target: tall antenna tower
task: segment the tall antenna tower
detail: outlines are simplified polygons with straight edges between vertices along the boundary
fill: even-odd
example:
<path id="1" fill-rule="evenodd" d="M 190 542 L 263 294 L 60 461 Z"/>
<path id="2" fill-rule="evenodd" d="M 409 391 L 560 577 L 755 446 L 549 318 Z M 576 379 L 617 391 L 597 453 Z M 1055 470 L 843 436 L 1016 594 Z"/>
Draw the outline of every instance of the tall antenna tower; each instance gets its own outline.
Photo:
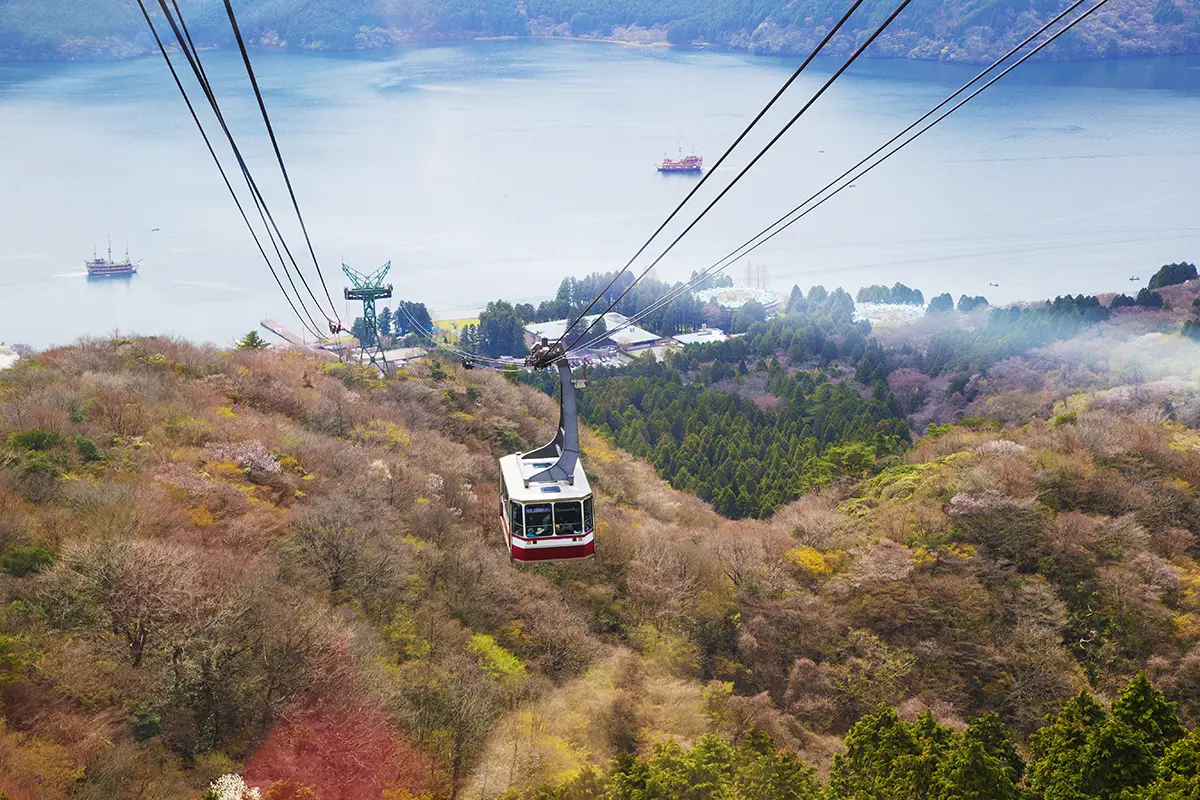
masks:
<path id="1" fill-rule="evenodd" d="M 747 264 L 745 268 L 745 280 L 747 288 L 756 289 L 766 289 L 769 281 L 769 272 L 766 264 Z"/>
<path id="2" fill-rule="evenodd" d="M 361 273 L 344 264 L 341 268 L 353 285 L 344 289 L 344 299 L 361 301 L 363 305 L 364 333 L 364 341 L 360 342 L 360 364 L 366 358 L 383 373 L 387 374 L 387 363 L 379 333 L 375 305 L 375 301 L 392 297 L 393 288 L 391 284 L 384 285 L 383 281 L 391 267 L 390 261 L 374 272 L 369 274 Z"/>

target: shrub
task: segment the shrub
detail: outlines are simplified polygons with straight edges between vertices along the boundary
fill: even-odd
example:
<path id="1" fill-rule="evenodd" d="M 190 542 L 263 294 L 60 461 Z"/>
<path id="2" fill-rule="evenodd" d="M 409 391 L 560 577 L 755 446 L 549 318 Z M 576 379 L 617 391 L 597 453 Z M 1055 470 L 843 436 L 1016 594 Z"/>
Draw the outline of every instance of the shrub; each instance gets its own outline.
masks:
<path id="1" fill-rule="evenodd" d="M 202 446 L 207 443 L 213 434 L 213 425 L 207 422 L 185 415 L 173 415 L 162 425 L 165 432 L 174 442 L 195 446 Z M 222 412 L 226 409 L 220 408 L 217 413 L 225 416 Z M 232 409 L 228 411 L 232 416 Z"/>
<path id="2" fill-rule="evenodd" d="M 826 576 L 832 573 L 832 569 L 822 553 L 811 547 L 802 547 L 787 552 L 785 556 L 786 561 L 797 568 L 810 578 L 814 578 Z"/>
<path id="3" fill-rule="evenodd" d="M 501 646 L 489 634 L 474 634 L 468 644 L 468 650 L 476 657 L 479 667 L 486 674 L 493 678 L 521 680 L 525 675 L 525 666 L 520 660 Z"/>
<path id="4" fill-rule="evenodd" d="M 0 568 L 6 573 L 13 577 L 21 578 L 44 570 L 53 565 L 53 555 L 41 542 L 33 545 L 16 545 L 10 548 L 0 560 Z"/>
<path id="5" fill-rule="evenodd" d="M 216 461 L 227 460 L 236 463 L 238 467 L 257 477 L 280 474 L 282 469 L 276 456 L 268 451 L 264 444 L 258 441 L 233 442 L 206 450 L 206 456 Z"/>
<path id="6" fill-rule="evenodd" d="M 7 439 L 8 446 L 29 451 L 45 451 L 64 445 L 64 439 L 60 434 L 36 429 L 12 434 Z"/>
<path id="7" fill-rule="evenodd" d="M 75 436 L 74 443 L 80 456 L 85 463 L 102 462 L 105 458 L 98 446 L 91 440 L 82 436 Z"/>

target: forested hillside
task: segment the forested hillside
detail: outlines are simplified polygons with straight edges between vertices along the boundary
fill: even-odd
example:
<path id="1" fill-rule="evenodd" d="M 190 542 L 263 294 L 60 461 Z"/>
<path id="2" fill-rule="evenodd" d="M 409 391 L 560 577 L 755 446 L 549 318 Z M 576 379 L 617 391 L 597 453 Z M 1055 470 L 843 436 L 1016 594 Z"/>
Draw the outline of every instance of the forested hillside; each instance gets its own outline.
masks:
<path id="1" fill-rule="evenodd" d="M 39 354 L 0 374 L 0 790 L 11 798 L 237 798 L 246 783 L 268 798 L 557 797 L 569 798 L 936 797 L 1098 797 L 1175 798 L 1199 791 L 1193 729 L 1200 721 L 1200 456 L 1195 361 L 1167 311 L 1120 310 L 1139 329 L 1171 319 L 1171 335 L 1137 333 L 1109 321 L 1004 360 L 946 395 L 951 375 L 927 376 L 923 402 L 873 342 L 843 347 L 856 329 L 832 311 L 850 299 L 811 292 L 791 299 L 796 323 L 776 373 L 788 402 L 834 402 L 839 391 L 890 393 L 925 414 L 973 415 L 907 443 L 839 427 L 824 448 L 867 444 L 857 471 L 844 469 L 763 520 L 726 520 L 611 444 L 615 421 L 584 435 L 584 459 L 597 491 L 598 558 L 585 564 L 513 568 L 502 550 L 496 516 L 495 456 L 548 439 L 556 410 L 550 397 L 491 372 L 422 361 L 382 382 L 369 372 L 293 352 L 220 351 L 162 339 L 97 339 Z M 908 332 L 911 371 L 932 337 L 980 324 L 966 318 Z M 1098 353 L 1123 359 L 1129 346 L 1143 359 L 1136 372 L 1101 371 Z M 689 379 L 726 362 L 723 353 L 687 354 Z M 796 377 L 844 365 L 847 351 L 859 358 L 835 383 Z M 1196 282 L 1166 289 L 1168 304 L 1189 307 Z M 825 334 L 787 364 L 801 327 Z M 768 325 L 744 338 L 762 351 L 782 329 Z"/>
<path id="2" fill-rule="evenodd" d="M 648 43 L 707 44 L 764 53 L 794 54 L 810 51 L 845 8 L 832 0 L 767 0 L 755 3 L 731 0 L 700 4 L 676 0 L 335 0 L 244 0 L 235 4 L 247 35 L 264 45 L 336 50 L 378 48 L 400 42 L 471 38 L 477 36 L 568 36 Z M 0 4 L 0 57 L 27 59 L 82 58 L 125 56 L 146 52 L 151 43 L 135 4 L 124 0 L 6 0 Z M 1064 0 L 940 0 L 913 4 L 873 49 L 872 56 L 977 61 L 995 56 L 1035 29 L 1040 21 L 1067 4 Z M 1047 58 L 1074 59 L 1200 51 L 1200 9 L 1195 0 L 1118 0 L 1047 51 Z M 187 0 L 182 3 L 200 44 L 228 44 L 231 40 L 219 0 Z M 883 20 L 891 6 L 868 0 L 849 34 L 834 41 L 829 53 L 846 53 L 867 29 Z"/>

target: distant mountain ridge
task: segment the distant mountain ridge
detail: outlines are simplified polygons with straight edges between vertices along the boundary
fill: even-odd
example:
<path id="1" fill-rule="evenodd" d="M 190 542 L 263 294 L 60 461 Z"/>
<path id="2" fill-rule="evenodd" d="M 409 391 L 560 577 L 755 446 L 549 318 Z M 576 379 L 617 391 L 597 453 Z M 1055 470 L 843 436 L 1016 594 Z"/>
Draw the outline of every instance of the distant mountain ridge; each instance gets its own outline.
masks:
<path id="1" fill-rule="evenodd" d="M 311 0 L 239 0 L 237 8 L 245 33 L 260 45 L 319 50 L 377 49 L 399 43 L 505 36 L 575 37 L 652 44 L 704 44 L 758 53 L 788 55 L 810 51 L 845 8 L 833 0 L 716 0 L 703 6 L 684 0 Z M 136 5 L 126 0 L 0 0 L 0 60 L 78 60 L 128 57 L 148 53 L 152 44 Z M 1066 0 L 923 0 L 910 6 L 871 51 L 876 56 L 967 62 L 981 61 L 997 56 L 1067 4 Z M 1070 60 L 1140 55 L 1200 53 L 1200 0 L 1115 0 L 1047 50 L 1046 58 Z M 190 0 L 182 4 L 199 43 L 227 44 L 231 39 L 220 0 Z M 890 11 L 891 4 L 873 0 L 865 4 L 852 24 L 852 35 L 838 37 L 828 52 L 844 54 Z"/>

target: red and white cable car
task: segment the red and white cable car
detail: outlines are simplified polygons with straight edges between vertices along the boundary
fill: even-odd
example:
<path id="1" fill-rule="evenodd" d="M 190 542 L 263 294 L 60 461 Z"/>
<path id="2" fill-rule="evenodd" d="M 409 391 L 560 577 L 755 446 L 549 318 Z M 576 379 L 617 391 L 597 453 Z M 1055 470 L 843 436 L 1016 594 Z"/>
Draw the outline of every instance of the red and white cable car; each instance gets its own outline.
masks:
<path id="1" fill-rule="evenodd" d="M 593 557 L 595 552 L 593 497 L 587 477 L 579 460 L 578 417 L 575 389 L 582 388 L 585 382 L 573 380 L 565 355 L 554 363 L 560 374 L 560 421 L 554 440 L 533 452 L 511 454 L 500 459 L 501 486 L 500 511 L 505 539 L 512 561 L 537 562 L 572 560 Z"/>

